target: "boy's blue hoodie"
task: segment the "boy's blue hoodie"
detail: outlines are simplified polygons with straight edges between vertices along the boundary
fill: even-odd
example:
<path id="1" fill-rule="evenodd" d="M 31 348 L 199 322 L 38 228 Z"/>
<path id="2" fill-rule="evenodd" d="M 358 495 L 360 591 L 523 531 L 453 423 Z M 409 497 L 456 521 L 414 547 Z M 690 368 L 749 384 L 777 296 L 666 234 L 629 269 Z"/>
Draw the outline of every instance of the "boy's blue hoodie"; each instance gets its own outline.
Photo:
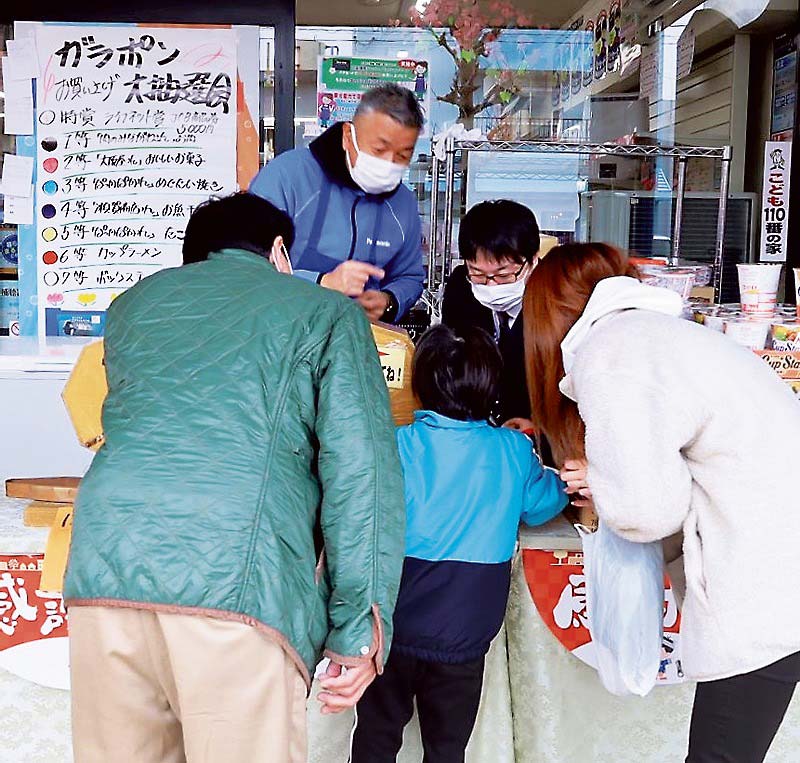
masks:
<path id="1" fill-rule="evenodd" d="M 417 301 L 422 291 L 424 275 L 421 245 L 421 227 L 417 201 L 412 191 L 402 183 L 392 193 L 377 195 L 367 194 L 351 179 L 342 144 L 342 124 L 336 124 L 312 142 L 309 149 L 296 149 L 279 155 L 264 167 L 250 185 L 250 192 L 267 200 L 289 214 L 295 224 L 295 241 L 290 255 L 297 275 L 318 282 L 321 275 L 330 272 L 343 261 L 353 259 L 370 263 L 384 269 L 385 277 L 381 283 L 371 279 L 365 288 L 391 291 L 398 303 L 397 318 L 402 317 Z"/>
<path id="2" fill-rule="evenodd" d="M 472 662 L 484 656 L 503 623 L 509 591 L 511 568 L 520 521 L 532 526 L 545 523 L 561 512 L 568 502 L 563 483 L 555 472 L 543 468 L 527 437 L 512 430 L 495 428 L 484 422 L 454 420 L 430 411 L 417 411 L 415 423 L 398 429 L 397 437 L 404 474 L 407 511 L 406 558 L 394 619 L 395 631 L 393 650 L 433 662 L 456 663 Z"/>

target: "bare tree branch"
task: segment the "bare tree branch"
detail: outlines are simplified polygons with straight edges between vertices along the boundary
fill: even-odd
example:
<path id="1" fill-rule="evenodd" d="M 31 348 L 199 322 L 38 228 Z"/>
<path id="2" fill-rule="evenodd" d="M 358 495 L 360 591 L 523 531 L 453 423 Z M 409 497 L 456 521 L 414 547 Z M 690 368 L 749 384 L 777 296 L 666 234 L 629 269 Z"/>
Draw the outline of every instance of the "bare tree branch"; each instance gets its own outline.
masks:
<path id="1" fill-rule="evenodd" d="M 437 38 L 438 44 L 446 50 L 454 60 L 457 64 L 460 58 L 459 54 L 449 44 L 446 37 L 446 33 L 442 32 Z"/>

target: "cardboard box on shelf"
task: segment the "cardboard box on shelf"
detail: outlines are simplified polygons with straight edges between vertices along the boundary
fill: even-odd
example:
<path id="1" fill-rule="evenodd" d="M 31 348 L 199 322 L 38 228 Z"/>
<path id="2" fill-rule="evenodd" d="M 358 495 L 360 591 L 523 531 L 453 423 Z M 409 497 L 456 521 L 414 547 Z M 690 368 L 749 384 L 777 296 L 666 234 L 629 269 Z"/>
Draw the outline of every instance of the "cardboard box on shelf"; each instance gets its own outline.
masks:
<path id="1" fill-rule="evenodd" d="M 696 285 L 691 292 L 691 298 L 699 300 L 703 300 L 711 304 L 714 302 L 714 290 L 713 286 L 697 287 Z"/>
<path id="2" fill-rule="evenodd" d="M 578 523 L 593 531 L 597 530 L 598 524 L 598 517 L 595 511 L 590 508 L 582 508 L 578 510 Z"/>
<path id="3" fill-rule="evenodd" d="M 390 402 L 395 424 L 401 426 L 412 422 L 417 405 L 412 389 L 412 369 L 414 346 L 407 332 L 397 327 L 375 322 L 372 326 L 372 331 L 378 351 L 389 391 Z"/>
<path id="4" fill-rule="evenodd" d="M 564 510 L 563 515 L 564 519 L 571 525 L 581 525 L 593 532 L 598 528 L 598 517 L 595 511 L 590 508 L 577 508 L 570 503 Z"/>

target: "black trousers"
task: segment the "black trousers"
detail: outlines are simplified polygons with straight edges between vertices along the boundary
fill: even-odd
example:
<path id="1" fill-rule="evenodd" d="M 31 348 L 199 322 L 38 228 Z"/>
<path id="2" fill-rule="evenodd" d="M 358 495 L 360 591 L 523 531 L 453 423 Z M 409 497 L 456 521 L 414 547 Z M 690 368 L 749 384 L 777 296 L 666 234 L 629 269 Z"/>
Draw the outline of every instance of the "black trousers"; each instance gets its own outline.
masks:
<path id="1" fill-rule="evenodd" d="M 449 664 L 429 662 L 394 653 L 387 662 L 383 675 L 377 678 L 365 693 L 356 710 L 356 724 L 352 735 L 351 763 L 393 763 L 402 745 L 404 729 L 412 717 L 416 698 L 424 755 L 424 763 L 463 763 L 466 748 L 473 730 L 480 702 L 484 669 L 484 659 L 464 664 Z"/>
<path id="2" fill-rule="evenodd" d="M 800 652 L 761 669 L 742 675 L 716 681 L 698 683 L 692 716 L 687 763 L 762 763 L 783 719 L 800 676 Z"/>

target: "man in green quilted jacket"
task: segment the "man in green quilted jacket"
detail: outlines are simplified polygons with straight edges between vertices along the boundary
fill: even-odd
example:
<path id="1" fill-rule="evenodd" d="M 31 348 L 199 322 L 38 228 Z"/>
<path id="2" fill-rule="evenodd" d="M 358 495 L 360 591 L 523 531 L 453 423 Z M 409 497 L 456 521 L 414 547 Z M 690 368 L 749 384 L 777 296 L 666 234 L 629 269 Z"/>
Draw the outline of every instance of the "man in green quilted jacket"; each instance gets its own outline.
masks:
<path id="1" fill-rule="evenodd" d="M 150 276 L 116 299 L 106 317 L 105 362 L 109 390 L 103 413 L 105 440 L 80 488 L 64 594 L 70 614 L 74 752 L 76 763 L 292 763 L 305 760 L 305 702 L 315 666 L 324 653 L 332 661 L 323 682 L 323 713 L 353 706 L 387 659 L 404 549 L 404 512 L 402 479 L 386 387 L 371 332 L 362 310 L 344 296 L 291 276 L 287 254 L 294 232 L 289 218 L 263 199 L 244 194 L 210 202 L 196 211 L 187 228 L 184 248 L 188 264 Z"/>

